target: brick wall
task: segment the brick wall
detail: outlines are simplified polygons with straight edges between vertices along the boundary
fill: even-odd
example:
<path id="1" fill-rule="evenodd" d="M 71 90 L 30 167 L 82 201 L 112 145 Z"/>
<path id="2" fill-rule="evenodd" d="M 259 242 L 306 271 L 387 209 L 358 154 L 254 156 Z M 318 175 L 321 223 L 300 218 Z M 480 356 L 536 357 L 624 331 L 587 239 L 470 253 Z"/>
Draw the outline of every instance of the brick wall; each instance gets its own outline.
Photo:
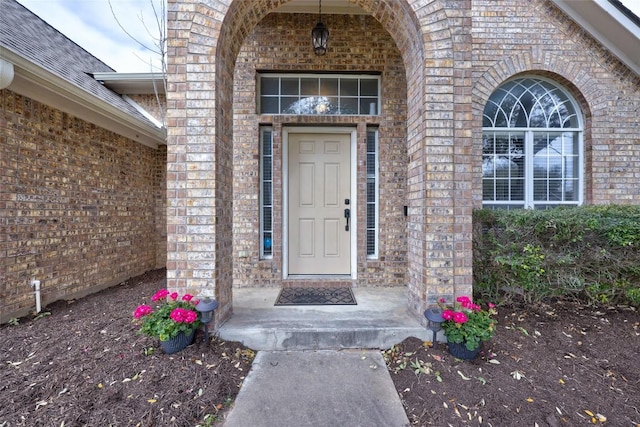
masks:
<path id="1" fill-rule="evenodd" d="M 134 94 L 126 95 L 138 104 L 153 117 L 160 122 L 164 123 L 166 115 L 166 95 L 162 93 L 158 93 L 157 95 L 151 94 Z"/>
<path id="2" fill-rule="evenodd" d="M 264 18 L 245 40 L 238 56 L 234 80 L 234 286 L 260 286 L 281 284 L 282 278 L 282 155 L 282 126 L 305 124 L 353 126 L 360 126 L 358 135 L 357 164 L 358 197 L 358 236 L 364 236 L 358 240 L 358 285 L 381 286 L 400 286 L 406 284 L 406 221 L 403 208 L 406 204 L 406 87 L 405 72 L 400 54 L 391 37 L 372 16 L 325 15 L 322 20 L 330 29 L 330 54 L 320 57 L 314 55 L 310 43 L 310 30 L 317 23 L 317 16 L 304 14 L 271 14 Z M 256 73 L 264 70 L 282 72 L 380 73 L 383 103 L 381 116 L 316 116 L 294 117 L 256 115 Z M 275 136 L 274 143 L 274 225 L 274 258 L 269 260 L 260 260 L 259 221 L 259 124 L 273 126 Z M 365 233 L 366 215 L 366 162 L 366 125 L 379 126 L 379 200 L 379 260 L 366 259 Z"/>
<path id="3" fill-rule="evenodd" d="M 223 1 L 169 0 L 169 152 L 170 190 L 168 283 L 171 288 L 194 293 L 206 292 L 219 298 L 221 306 L 217 316 L 222 320 L 231 313 L 231 275 L 226 261 L 233 246 L 235 285 L 273 284 L 278 281 L 280 262 L 259 261 L 257 235 L 258 123 L 272 124 L 277 135 L 287 123 L 335 124 L 342 123 L 357 124 L 361 135 L 367 122 L 344 118 L 283 118 L 254 116 L 255 70 L 304 71 L 386 69 L 394 64 L 405 70 L 406 90 L 397 98 L 406 105 L 406 119 L 383 117 L 380 127 L 401 149 L 407 163 L 396 167 L 388 151 L 380 159 L 404 180 L 383 216 L 392 230 L 385 240 L 384 256 L 398 256 L 397 263 L 381 259 L 379 271 L 359 254 L 358 265 L 363 278 L 381 275 L 388 280 L 397 266 L 398 281 L 407 283 L 410 309 L 417 314 L 440 297 L 471 293 L 472 284 L 471 209 L 481 206 L 481 113 L 490 94 L 507 79 L 524 73 L 549 77 L 568 88 L 581 105 L 585 116 L 585 200 L 589 203 L 639 203 L 640 195 L 637 184 L 640 165 L 638 107 L 640 80 L 633 73 L 564 15 L 548 0 L 357 0 L 367 17 L 329 16 L 324 20 L 331 32 L 329 53 L 320 59 L 310 53 L 308 35 L 316 20 L 311 16 L 268 15 L 285 0 Z M 391 206 L 404 197 L 409 209 L 401 245 L 392 243 L 401 222 Z M 246 196 L 235 199 L 234 221 L 201 228 L 212 217 L 225 222 L 232 194 Z M 242 175 L 229 190 L 229 150 L 235 150 L 235 173 Z M 189 188 L 209 188 L 209 193 L 199 191 L 198 206 L 190 205 Z M 228 116 L 234 95 L 234 128 Z M 238 251 L 249 253 L 248 259 L 238 259 Z M 390 112 L 401 110 L 387 104 Z M 392 189 L 390 179 L 383 188 Z"/>
<path id="4" fill-rule="evenodd" d="M 7 90 L 1 90 L 0 98 L 0 323 L 35 309 L 35 301 L 28 281 L 34 277 L 40 280 L 43 306 L 58 299 L 72 299 L 118 283 L 142 272 L 165 265 L 166 244 L 161 243 L 165 238 L 165 174 L 166 152 L 164 148 L 154 150 Z"/>
<path id="5" fill-rule="evenodd" d="M 640 78 L 565 15 L 549 1 L 535 0 L 529 2 L 507 1 L 498 6 L 492 0 L 474 0 L 473 23 L 474 78 L 477 82 L 474 89 L 474 102 L 476 139 L 479 139 L 482 109 L 491 92 L 504 80 L 518 74 L 534 74 L 548 77 L 567 88 L 581 106 L 585 119 L 585 202 L 596 204 L 623 203 L 640 203 L 639 175 L 640 164 Z"/>

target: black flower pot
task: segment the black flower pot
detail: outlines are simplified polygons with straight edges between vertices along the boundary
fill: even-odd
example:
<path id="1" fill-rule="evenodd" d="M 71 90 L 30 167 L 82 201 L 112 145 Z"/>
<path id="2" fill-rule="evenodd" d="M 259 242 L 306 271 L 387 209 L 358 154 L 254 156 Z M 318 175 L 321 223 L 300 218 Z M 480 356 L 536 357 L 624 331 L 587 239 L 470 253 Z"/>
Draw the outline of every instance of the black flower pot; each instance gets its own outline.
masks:
<path id="1" fill-rule="evenodd" d="M 449 342 L 448 347 L 450 354 L 457 358 L 465 360 L 471 360 L 475 359 L 478 355 L 482 346 L 480 344 L 476 349 L 472 350 L 467 350 L 465 342 L 459 343 L 453 343 Z"/>
<path id="2" fill-rule="evenodd" d="M 195 329 L 188 334 L 181 332 L 176 336 L 165 341 L 160 341 L 161 347 L 166 354 L 173 354 L 178 352 L 182 350 L 192 343 L 195 335 Z"/>

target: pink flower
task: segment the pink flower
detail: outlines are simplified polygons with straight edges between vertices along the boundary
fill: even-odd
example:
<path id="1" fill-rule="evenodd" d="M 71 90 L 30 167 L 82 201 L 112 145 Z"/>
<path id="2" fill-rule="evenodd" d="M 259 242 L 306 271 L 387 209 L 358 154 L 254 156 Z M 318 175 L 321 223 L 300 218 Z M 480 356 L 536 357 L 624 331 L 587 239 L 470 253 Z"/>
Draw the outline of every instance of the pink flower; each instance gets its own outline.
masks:
<path id="1" fill-rule="evenodd" d="M 174 321 L 178 323 L 194 323 L 197 319 L 197 313 L 193 311 L 182 308 L 175 308 L 170 314 L 170 318 Z"/>
<path id="2" fill-rule="evenodd" d="M 169 293 L 166 289 L 161 289 L 154 294 L 151 299 L 153 301 L 157 301 L 165 298 Z"/>
<path id="3" fill-rule="evenodd" d="M 452 320 L 454 317 L 454 312 L 451 310 L 444 310 L 442 313 L 442 318 L 445 320 Z"/>
<path id="4" fill-rule="evenodd" d="M 150 306 L 146 305 L 141 305 L 135 310 L 134 314 L 134 318 L 136 319 L 140 319 L 140 318 L 145 316 L 151 314 L 153 310 Z"/>
<path id="5" fill-rule="evenodd" d="M 184 321 L 186 323 L 192 323 L 196 321 L 198 316 L 197 313 L 191 310 L 186 310 Z"/>
<path id="6" fill-rule="evenodd" d="M 454 322 L 459 324 L 466 323 L 468 320 L 468 318 L 466 314 L 462 312 L 457 312 L 453 313 L 453 320 Z"/>
<path id="7" fill-rule="evenodd" d="M 188 302 L 192 300 L 193 298 L 193 296 L 189 294 L 185 294 L 182 298 L 183 301 L 187 301 Z"/>
<path id="8" fill-rule="evenodd" d="M 482 309 L 480 305 L 472 304 L 470 304 L 468 308 L 476 312 L 480 312 Z"/>
<path id="9" fill-rule="evenodd" d="M 178 298 L 179 294 L 176 292 L 174 292 L 170 294 L 171 299 L 175 300 Z"/>
<path id="10" fill-rule="evenodd" d="M 469 297 L 467 296 L 461 296 L 459 297 L 455 300 L 463 305 L 463 307 L 467 304 L 471 303 L 471 301 Z"/>
<path id="11" fill-rule="evenodd" d="M 493 303 L 488 303 L 488 307 L 492 309 L 496 307 L 497 306 Z"/>
<path id="12" fill-rule="evenodd" d="M 196 299 L 197 300 L 191 300 L 191 303 L 195 306 L 197 306 L 198 305 L 200 301 Z"/>
<path id="13" fill-rule="evenodd" d="M 186 315 L 186 310 L 183 308 L 175 308 L 175 309 L 171 311 L 170 316 L 171 319 L 178 323 L 183 323 Z"/>
<path id="14" fill-rule="evenodd" d="M 440 297 L 439 302 L 443 304 L 446 303 L 446 299 L 445 298 L 441 298 Z"/>

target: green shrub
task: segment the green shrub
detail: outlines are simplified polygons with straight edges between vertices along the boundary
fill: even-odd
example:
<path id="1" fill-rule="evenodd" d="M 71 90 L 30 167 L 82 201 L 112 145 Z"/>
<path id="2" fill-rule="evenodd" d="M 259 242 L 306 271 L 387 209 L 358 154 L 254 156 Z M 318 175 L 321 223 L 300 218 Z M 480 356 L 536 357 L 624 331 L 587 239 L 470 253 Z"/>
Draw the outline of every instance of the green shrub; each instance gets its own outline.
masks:
<path id="1" fill-rule="evenodd" d="M 527 302 L 536 302 L 551 297 L 574 298 L 588 303 L 609 305 L 614 304 L 631 304 L 640 307 L 640 206 L 628 206 L 608 205 L 550 209 L 541 211 L 531 210 L 496 210 L 482 209 L 474 211 L 474 289 L 477 295 L 487 299 L 510 298 L 520 298 Z"/>

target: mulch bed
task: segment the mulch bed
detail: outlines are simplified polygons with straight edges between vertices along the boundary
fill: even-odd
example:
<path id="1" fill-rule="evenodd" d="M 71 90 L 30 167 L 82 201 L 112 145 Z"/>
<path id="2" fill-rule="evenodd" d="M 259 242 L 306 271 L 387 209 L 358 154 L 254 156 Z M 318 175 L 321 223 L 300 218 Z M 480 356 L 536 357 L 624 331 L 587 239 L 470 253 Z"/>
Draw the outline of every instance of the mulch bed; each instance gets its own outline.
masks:
<path id="1" fill-rule="evenodd" d="M 254 352 L 238 343 L 208 340 L 199 332 L 193 345 L 174 355 L 164 355 L 153 339 L 138 334 L 131 316 L 136 307 L 166 285 L 165 270 L 156 270 L 81 300 L 56 303 L 46 307 L 40 316 L 20 319 L 18 325 L 0 325 L 0 427 L 19 426 L 190 426 L 219 424 L 236 396 L 253 360 Z M 601 309 L 558 303 L 551 306 L 524 309 L 500 308 L 498 333 L 483 349 L 481 356 L 473 362 L 459 361 L 448 354 L 443 343 L 434 349 L 427 343 L 411 338 L 385 352 L 391 375 L 413 426 L 512 426 L 521 425 L 545 427 L 592 425 L 640 426 L 640 314 L 631 308 Z"/>
<path id="2" fill-rule="evenodd" d="M 44 309 L 43 313 L 51 313 L 35 319 L 21 319 L 17 326 L 2 325 L 0 332 L 0 426 L 179 426 L 210 425 L 232 403 L 253 360 L 253 352 L 240 344 L 215 340 L 206 343 L 200 330 L 193 345 L 171 356 L 164 354 L 156 341 L 149 337 L 137 334 L 137 326 L 132 321 L 132 313 L 139 304 L 146 303 L 157 290 L 166 287 L 166 270 L 155 270 L 104 291 L 76 301 L 54 303 Z"/>
<path id="3" fill-rule="evenodd" d="M 499 310 L 497 335 L 483 346 L 481 356 L 472 362 L 458 360 L 448 354 L 445 344 L 434 349 L 417 339 L 409 339 L 385 353 L 392 377 L 413 426 L 535 426 L 544 427 L 602 425 L 626 427 L 640 427 L 640 315 L 638 311 L 626 308 L 598 309 L 567 303 L 558 303 L 551 306 L 524 309 L 504 308 Z"/>

